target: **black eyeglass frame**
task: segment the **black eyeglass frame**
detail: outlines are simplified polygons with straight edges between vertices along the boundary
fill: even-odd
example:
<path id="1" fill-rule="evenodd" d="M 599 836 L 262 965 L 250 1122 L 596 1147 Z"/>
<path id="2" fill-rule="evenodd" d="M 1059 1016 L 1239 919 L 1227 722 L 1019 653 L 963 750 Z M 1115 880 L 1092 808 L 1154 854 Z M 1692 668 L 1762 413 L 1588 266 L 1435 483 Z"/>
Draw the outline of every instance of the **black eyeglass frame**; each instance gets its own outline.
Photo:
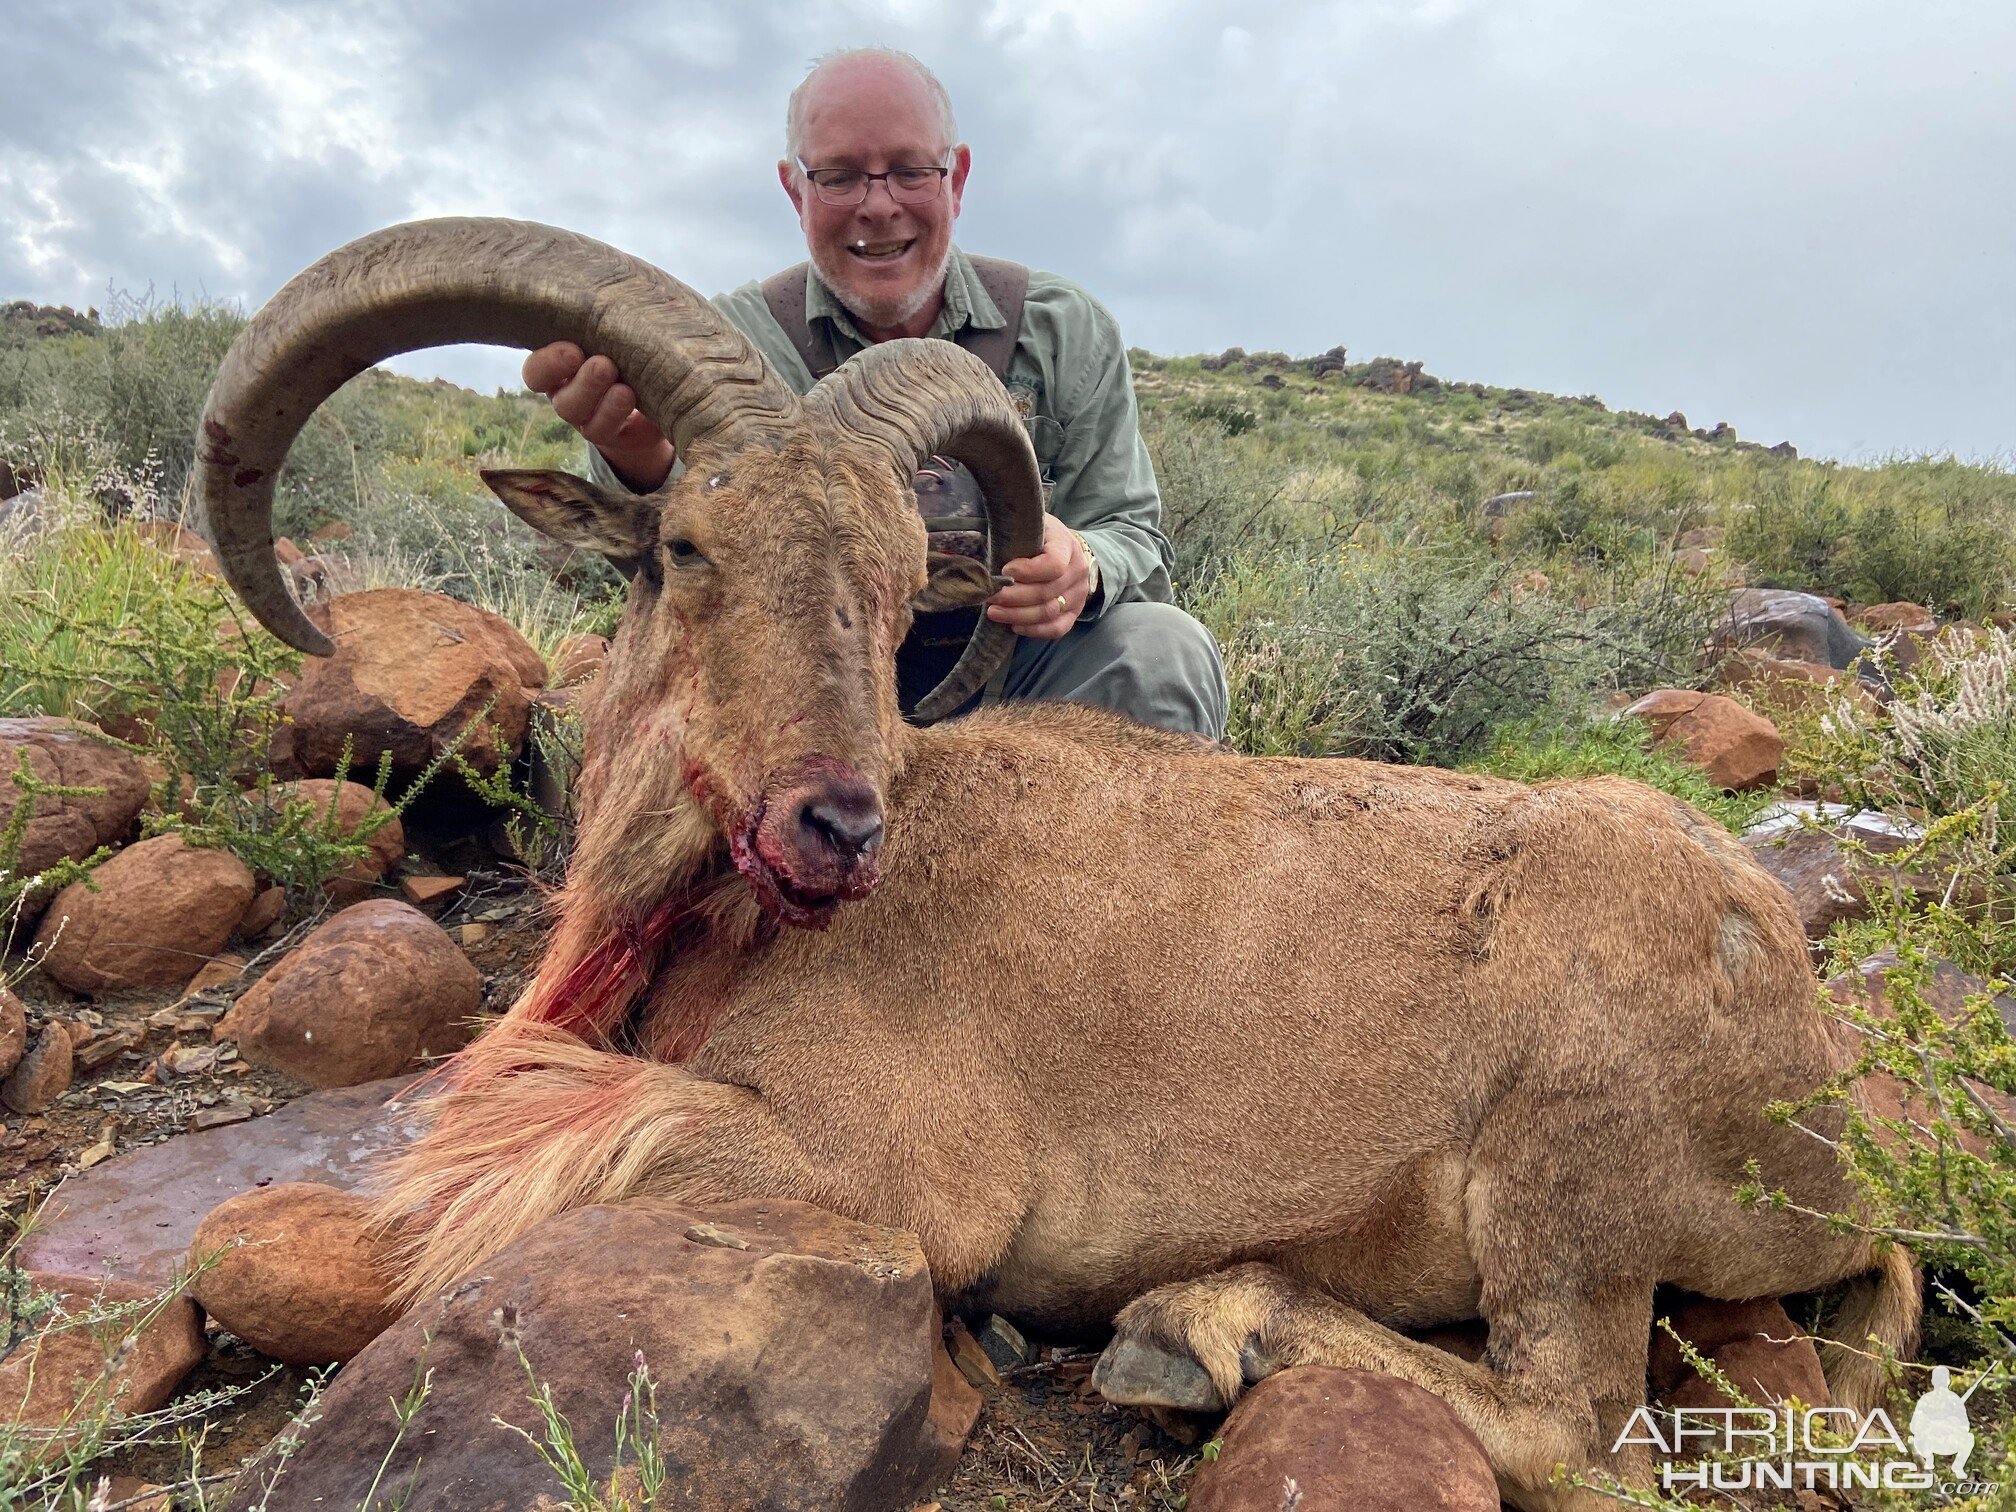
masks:
<path id="1" fill-rule="evenodd" d="M 952 169 L 951 165 L 900 165 L 885 172 L 872 174 L 845 168 L 810 168 L 799 158 L 799 167 L 823 203 L 838 208 L 851 208 L 865 203 L 873 183 L 882 181 L 893 202 L 905 204 L 925 204 L 940 197 Z M 919 194 L 911 191 L 899 193 L 895 175 L 907 173 L 933 173 L 936 178 L 928 193 Z M 858 194 L 839 199 L 833 197 L 834 190 L 821 184 L 818 175 L 843 174 L 858 180 Z M 837 191 L 846 195 L 856 185 Z"/>

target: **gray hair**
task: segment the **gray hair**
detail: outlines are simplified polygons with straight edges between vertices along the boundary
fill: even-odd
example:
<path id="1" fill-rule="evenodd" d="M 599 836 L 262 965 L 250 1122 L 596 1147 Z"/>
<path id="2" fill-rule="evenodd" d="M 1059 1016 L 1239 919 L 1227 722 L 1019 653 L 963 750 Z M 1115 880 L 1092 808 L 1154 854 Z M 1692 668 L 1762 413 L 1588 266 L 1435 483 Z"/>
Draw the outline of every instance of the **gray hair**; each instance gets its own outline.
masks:
<path id="1" fill-rule="evenodd" d="M 942 150 L 948 153 L 958 142 L 958 132 L 949 94 L 939 79 L 918 59 L 903 51 L 882 47 L 863 47 L 831 51 L 815 59 L 805 78 L 791 93 L 787 106 L 785 155 L 795 167 L 800 158 L 803 141 L 805 98 L 808 86 L 829 66 L 860 60 L 873 60 L 893 64 L 910 73 L 928 88 L 936 104 L 943 141 Z"/>

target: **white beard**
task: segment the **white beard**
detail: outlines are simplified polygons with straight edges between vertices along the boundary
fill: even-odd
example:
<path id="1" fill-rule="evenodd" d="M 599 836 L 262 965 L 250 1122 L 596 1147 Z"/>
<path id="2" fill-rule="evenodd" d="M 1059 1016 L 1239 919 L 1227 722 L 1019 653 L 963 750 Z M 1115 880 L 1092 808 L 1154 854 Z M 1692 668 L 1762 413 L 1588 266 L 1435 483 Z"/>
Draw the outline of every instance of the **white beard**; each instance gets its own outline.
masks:
<path id="1" fill-rule="evenodd" d="M 815 271 L 859 324 L 880 330 L 902 325 L 913 317 L 942 291 L 952 246 L 949 239 L 937 265 L 910 293 L 901 297 L 870 301 L 849 289 L 847 280 L 857 270 L 846 260 L 849 255 L 843 251 L 837 265 L 822 252 L 814 251 L 811 258 Z"/>

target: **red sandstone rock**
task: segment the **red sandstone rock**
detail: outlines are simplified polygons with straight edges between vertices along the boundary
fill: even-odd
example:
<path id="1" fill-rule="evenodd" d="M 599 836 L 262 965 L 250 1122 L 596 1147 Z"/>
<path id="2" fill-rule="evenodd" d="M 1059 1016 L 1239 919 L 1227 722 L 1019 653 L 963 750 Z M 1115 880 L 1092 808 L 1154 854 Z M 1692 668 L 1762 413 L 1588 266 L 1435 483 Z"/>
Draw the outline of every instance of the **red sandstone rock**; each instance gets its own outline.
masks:
<path id="1" fill-rule="evenodd" d="M 282 888 L 273 885 L 256 896 L 239 926 L 239 934 L 246 939 L 255 939 L 267 932 L 285 916 L 287 909 L 286 895 Z"/>
<path id="2" fill-rule="evenodd" d="M 25 1007 L 13 993 L 0 984 L 0 1078 L 7 1076 L 21 1061 L 27 1046 L 27 1025 Z"/>
<path id="3" fill-rule="evenodd" d="M 913 1236 L 844 1220 L 797 1202 L 773 1200 L 691 1208 L 650 1200 L 571 1211 L 536 1227 L 450 1290 L 418 1306 L 374 1341 L 335 1378 L 268 1503 L 269 1512 L 350 1506 L 363 1499 L 396 1431 L 384 1401 L 409 1389 L 424 1347 L 432 1390 L 384 1473 L 420 1507 L 533 1507 L 553 1486 L 550 1470 L 520 1437 L 495 1430 L 492 1418 L 536 1429 L 523 1362 L 550 1388 L 556 1409 L 575 1425 L 611 1423 L 640 1355 L 657 1383 L 659 1448 L 679 1470 L 678 1500 L 695 1508 L 823 1512 L 907 1507 L 951 1470 L 959 1446 L 933 1404 L 940 1336 L 930 1278 Z M 590 1477 L 607 1478 L 615 1444 L 606 1430 L 578 1440 Z"/>
<path id="4" fill-rule="evenodd" d="M 453 897 L 466 886 L 467 879 L 460 876 L 407 876 L 400 881 L 400 890 L 405 900 L 417 907 L 424 908 Z"/>
<path id="5" fill-rule="evenodd" d="M 53 1022 L 45 1025 L 37 1038 L 0 1085 L 0 1102 L 12 1111 L 25 1116 L 45 1112 L 70 1086 L 74 1071 L 75 1047 L 65 1025 Z"/>
<path id="6" fill-rule="evenodd" d="M 1663 689 L 1644 696 L 1624 712 L 1649 724 L 1655 739 L 1680 745 L 1691 763 L 1701 768 L 1718 786 L 1735 792 L 1768 785 L 1776 776 L 1785 745 L 1774 724 L 1724 696 L 1684 690 Z"/>
<path id="7" fill-rule="evenodd" d="M 1686 1296 L 1668 1315 L 1676 1332 L 1717 1367 L 1751 1404 L 1769 1406 L 1796 1397 L 1810 1406 L 1832 1405 L 1814 1343 L 1791 1320 L 1780 1303 L 1773 1299 L 1733 1302 Z M 1689 1365 L 1671 1335 L 1655 1326 L 1651 1339 L 1648 1373 L 1650 1396 L 1670 1407 L 1725 1408 L 1736 1404 Z"/>
<path id="8" fill-rule="evenodd" d="M 456 750 L 473 768 L 488 773 L 515 756 L 525 737 L 529 691 L 544 685 L 547 670 L 534 649 L 500 616 L 439 594 L 413 589 L 379 589 L 339 596 L 310 610 L 310 617 L 337 642 L 333 658 L 310 658 L 282 706 L 290 721 L 274 744 L 274 768 L 290 775 L 333 776 L 347 737 L 352 743 L 353 770 L 369 771 L 388 750 L 400 777 L 412 776 L 446 750 L 488 704 L 489 711 Z"/>
<path id="9" fill-rule="evenodd" d="M 554 661 L 554 686 L 565 686 L 584 680 L 598 672 L 606 659 L 610 644 L 607 637 L 591 634 L 567 637 L 558 647 Z"/>
<path id="10" fill-rule="evenodd" d="M 58 1431 L 92 1415 L 101 1404 L 125 1413 L 148 1412 L 164 1404 L 185 1375 L 203 1356 L 203 1343 L 196 1305 L 183 1296 L 169 1300 L 145 1326 L 135 1316 L 87 1321 L 123 1305 L 148 1302 L 159 1294 L 143 1286 L 76 1275 L 29 1273 L 31 1289 L 58 1297 L 57 1313 L 33 1337 L 16 1346 L 0 1363 L 0 1420 Z"/>
<path id="11" fill-rule="evenodd" d="M 143 987 L 181 986 L 210 958 L 220 951 L 248 909 L 257 891 L 252 872 L 227 850 L 189 848 L 178 835 L 164 835 L 132 845 L 95 869 L 89 880 L 63 888 L 46 911 L 36 941 L 47 949 L 39 964 L 46 974 L 72 991 L 94 994 Z"/>
<path id="12" fill-rule="evenodd" d="M 426 1057 L 450 1053 L 464 1044 L 481 1000 L 481 976 L 438 925 L 403 902 L 387 899 L 354 905 L 324 923 L 238 1001 L 217 1027 L 218 1037 L 236 1039 L 246 1059 L 323 1087 L 353 1085 L 410 1070 Z"/>
<path id="13" fill-rule="evenodd" d="M 1193 1479 L 1188 1512 L 1277 1512 L 1298 1492 L 1297 1508 L 1366 1512 L 1499 1512 L 1496 1480 L 1482 1446 L 1447 1403 L 1417 1386 L 1366 1370 L 1303 1366 L 1272 1375 L 1248 1391 L 1225 1421 L 1218 1460 L 1200 1466 Z"/>
<path id="14" fill-rule="evenodd" d="M 266 1355 L 292 1364 L 313 1365 L 348 1362 L 399 1316 L 392 1299 L 393 1267 L 388 1243 L 368 1230 L 373 1203 L 362 1195 L 311 1182 L 294 1182 L 240 1193 L 214 1208 L 199 1227 L 190 1249 L 191 1266 L 221 1252 L 221 1259 L 194 1279 L 189 1291 L 213 1319 Z"/>
<path id="15" fill-rule="evenodd" d="M 221 577 L 221 570 L 208 544 L 201 535 L 179 522 L 164 520 L 144 520 L 131 523 L 124 527 L 134 535 L 151 543 L 206 576 Z"/>
<path id="16" fill-rule="evenodd" d="M 36 717 L 0 719 L 0 828 L 10 819 L 20 795 L 10 780 L 25 755 L 30 773 L 44 785 L 101 789 L 96 795 L 71 797 L 47 795 L 35 800 L 14 866 L 19 875 L 38 874 L 61 859 L 81 860 L 125 837 L 149 797 L 149 777 L 140 759 L 110 743 L 95 727 L 69 719 Z"/>
<path id="17" fill-rule="evenodd" d="M 351 838 L 369 816 L 389 812 L 390 806 L 370 788 L 354 782 L 315 778 L 275 787 L 273 797 L 282 802 L 297 800 L 311 804 L 319 825 L 333 820 L 333 838 Z M 397 816 L 389 818 L 367 838 L 368 851 L 323 883 L 323 894 L 340 907 L 366 900 L 405 853 L 404 829 Z"/>

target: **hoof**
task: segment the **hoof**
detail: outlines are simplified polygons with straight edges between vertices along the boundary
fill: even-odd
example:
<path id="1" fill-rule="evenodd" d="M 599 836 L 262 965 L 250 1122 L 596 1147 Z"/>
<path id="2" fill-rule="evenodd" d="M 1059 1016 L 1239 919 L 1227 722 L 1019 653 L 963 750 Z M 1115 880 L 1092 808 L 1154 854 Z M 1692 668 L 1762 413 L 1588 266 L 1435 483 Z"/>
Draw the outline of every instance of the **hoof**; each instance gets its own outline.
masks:
<path id="1" fill-rule="evenodd" d="M 1123 1405 L 1150 1406 L 1205 1413 L 1222 1411 L 1227 1405 L 1207 1372 L 1192 1359 L 1128 1337 L 1116 1337 L 1101 1356 L 1091 1376 L 1092 1385 L 1110 1402 Z"/>

